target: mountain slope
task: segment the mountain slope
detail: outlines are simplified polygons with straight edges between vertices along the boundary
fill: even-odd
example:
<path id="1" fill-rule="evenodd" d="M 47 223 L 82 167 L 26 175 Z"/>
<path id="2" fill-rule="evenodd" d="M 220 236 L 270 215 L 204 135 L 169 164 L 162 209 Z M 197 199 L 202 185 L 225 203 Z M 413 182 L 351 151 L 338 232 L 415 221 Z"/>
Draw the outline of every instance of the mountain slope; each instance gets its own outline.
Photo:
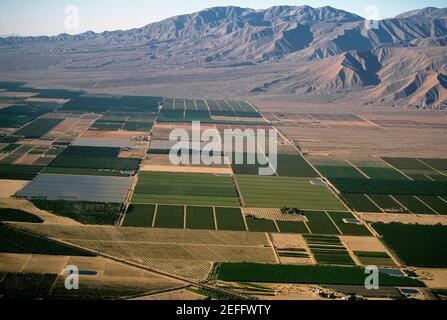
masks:
<path id="1" fill-rule="evenodd" d="M 259 83 L 255 80 L 251 89 L 251 93 L 267 93 L 271 92 L 303 94 L 330 93 L 335 92 L 349 95 L 354 91 L 365 90 L 365 103 L 381 103 L 416 106 L 423 108 L 445 108 L 445 92 L 447 26 L 447 9 L 427 8 L 402 14 L 393 18 L 380 21 L 378 29 L 367 29 L 363 17 L 330 7 L 314 8 L 307 6 L 277 6 L 264 10 L 257 10 L 235 7 L 215 7 L 191 14 L 174 17 L 137 29 L 98 33 L 88 32 L 73 36 L 64 34 L 54 37 L 12 37 L 0 39 L 0 54 L 5 53 L 13 63 L 5 64 L 0 70 L 13 71 L 21 67 L 34 68 L 33 62 L 28 59 L 30 54 L 34 55 L 42 68 L 59 68 L 63 70 L 119 70 L 136 68 L 197 67 L 204 68 L 261 66 L 279 69 L 272 77 Z"/>

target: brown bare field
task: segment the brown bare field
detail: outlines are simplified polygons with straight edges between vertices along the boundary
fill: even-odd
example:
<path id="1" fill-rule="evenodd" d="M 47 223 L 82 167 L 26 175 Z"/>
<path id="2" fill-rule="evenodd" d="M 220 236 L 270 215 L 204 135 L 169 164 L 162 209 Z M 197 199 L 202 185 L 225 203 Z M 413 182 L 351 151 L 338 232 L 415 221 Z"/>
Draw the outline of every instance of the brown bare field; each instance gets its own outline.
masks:
<path id="1" fill-rule="evenodd" d="M 278 234 L 271 234 L 271 238 L 274 246 L 277 249 L 305 249 L 310 258 L 285 257 L 279 257 L 280 263 L 283 264 L 294 264 L 298 265 L 309 264 L 314 264 L 314 261 L 312 259 L 312 255 L 309 250 L 306 242 L 301 235 L 286 234 L 282 234 L 276 233 Z"/>
<path id="2" fill-rule="evenodd" d="M 0 198 L 9 198 L 22 189 L 29 183 L 29 181 L 11 180 L 0 180 Z"/>
<path id="3" fill-rule="evenodd" d="M 4 92 L 0 92 L 0 97 L 4 97 L 21 98 L 25 98 L 32 97 L 36 95 L 38 95 L 38 93 L 20 92 L 15 92 L 8 91 Z"/>
<path id="4" fill-rule="evenodd" d="M 180 230 L 133 228 L 82 226 L 69 226 L 42 224 L 9 223 L 13 227 L 53 239 L 124 261 L 133 263 L 169 274 L 190 279 L 204 280 L 208 275 L 214 262 L 243 262 L 276 263 L 276 256 L 266 234 L 256 233 Z"/>
<path id="5" fill-rule="evenodd" d="M 38 209 L 32 202 L 25 200 L 21 200 L 9 198 L 0 198 L 0 208 L 8 208 L 22 210 L 33 214 L 37 216 L 43 220 L 45 224 L 71 225 L 82 225 L 76 221 L 69 218 L 63 217 L 58 216 L 43 210 Z"/>
<path id="6" fill-rule="evenodd" d="M 64 99 L 60 99 L 42 98 L 29 98 L 25 101 L 32 102 L 50 103 L 64 104 L 70 101 L 71 100 Z"/>
<path id="7" fill-rule="evenodd" d="M 79 119 L 73 118 L 65 118 L 63 122 L 62 122 L 57 126 L 50 131 L 59 132 L 65 132 L 69 130 L 76 124 L 79 122 Z"/>
<path id="8" fill-rule="evenodd" d="M 244 122 L 250 123 L 251 122 L 265 122 L 265 120 L 261 118 L 257 118 L 241 117 L 222 116 L 212 116 L 211 119 L 217 121 L 238 121 L 243 123 Z"/>
<path id="9" fill-rule="evenodd" d="M 427 286 L 428 287 L 434 289 L 443 289 L 447 288 L 447 269 L 424 268 L 418 268 L 415 272 L 420 278 Z"/>
<path id="10" fill-rule="evenodd" d="M 127 151 L 121 151 L 119 154 L 119 158 L 134 158 L 145 159 L 146 157 L 147 151 L 149 144 L 150 143 L 145 143 L 148 144 L 144 147 L 139 147 L 133 148 Z"/>
<path id="11" fill-rule="evenodd" d="M 388 213 L 384 214 L 380 213 L 356 213 L 362 220 L 373 223 L 377 222 L 390 223 L 396 222 L 397 223 L 410 224 L 433 225 L 439 224 L 443 225 L 447 225 L 447 216 L 426 215 L 404 214 L 394 214 Z"/>
<path id="12" fill-rule="evenodd" d="M 0 271 L 5 272 L 22 273 L 51 274 L 58 274 L 59 278 L 55 283 L 56 296 L 62 293 L 63 296 L 69 296 L 73 294 L 67 291 L 63 292 L 65 276 L 64 269 L 68 266 L 74 265 L 81 271 L 96 272 L 96 275 L 84 276 L 80 275 L 80 285 L 84 291 L 90 289 L 99 291 L 102 289 L 113 288 L 118 291 L 124 289 L 129 289 L 132 293 L 134 288 L 144 293 L 157 292 L 163 290 L 168 290 L 183 287 L 185 284 L 181 281 L 161 275 L 142 269 L 127 265 L 108 259 L 101 257 L 79 257 L 38 255 L 26 254 L 8 254 L 0 253 Z"/>
<path id="13" fill-rule="evenodd" d="M 262 96 L 251 98 L 250 101 L 259 108 L 261 112 L 277 114 L 281 112 L 287 114 L 323 114 L 338 115 L 351 114 L 360 117 L 366 125 L 352 126 L 345 126 L 323 125 L 322 121 L 295 123 L 276 124 L 279 129 L 302 148 L 303 152 L 313 155 L 329 155 L 342 158 L 355 159 L 359 156 L 369 155 L 374 156 L 425 157 L 447 158 L 447 145 L 444 138 L 447 132 L 447 113 L 442 111 L 413 110 L 393 109 L 388 106 L 362 107 L 355 101 L 336 101 L 333 96 L 319 97 L 284 96 Z"/>
<path id="14" fill-rule="evenodd" d="M 132 131 L 100 131 L 88 130 L 82 134 L 83 139 L 84 138 L 100 138 L 121 139 L 130 139 L 142 137 L 148 137 L 148 133 L 146 132 Z"/>
<path id="15" fill-rule="evenodd" d="M 192 139 L 192 125 L 190 124 L 161 123 L 157 123 L 154 127 L 151 132 L 152 140 L 169 140 L 169 137 L 172 131 L 176 129 L 184 130 L 188 133 L 190 138 Z M 206 130 L 217 130 L 215 125 L 201 124 L 200 127 L 200 135 Z"/>
<path id="16" fill-rule="evenodd" d="M 185 289 L 181 289 L 181 290 L 172 291 L 156 294 L 141 297 L 133 299 L 131 300 L 138 300 L 143 301 L 141 300 L 150 301 L 169 301 L 173 300 L 182 301 L 189 301 L 202 300 L 207 298 L 206 296 L 195 293 Z"/>
<path id="17" fill-rule="evenodd" d="M 13 104 L 7 103 L 0 103 L 0 110 L 7 107 L 11 106 Z"/>
<path id="18" fill-rule="evenodd" d="M 368 237 L 346 236 L 341 236 L 341 239 L 346 246 L 352 251 L 378 252 L 388 252 L 385 247 L 380 241 L 380 240 L 374 237 Z"/>
<path id="19" fill-rule="evenodd" d="M 15 160 L 14 164 L 19 165 L 31 165 L 37 160 L 40 158 L 40 155 L 36 154 L 27 154 L 20 158 L 16 161 Z"/>
<path id="20" fill-rule="evenodd" d="M 248 215 L 254 216 L 260 219 L 264 219 L 282 221 L 298 221 L 307 222 L 307 218 L 303 216 L 294 215 L 288 214 L 283 214 L 280 209 L 257 208 L 242 208 L 242 211 L 245 216 L 250 216 Z"/>

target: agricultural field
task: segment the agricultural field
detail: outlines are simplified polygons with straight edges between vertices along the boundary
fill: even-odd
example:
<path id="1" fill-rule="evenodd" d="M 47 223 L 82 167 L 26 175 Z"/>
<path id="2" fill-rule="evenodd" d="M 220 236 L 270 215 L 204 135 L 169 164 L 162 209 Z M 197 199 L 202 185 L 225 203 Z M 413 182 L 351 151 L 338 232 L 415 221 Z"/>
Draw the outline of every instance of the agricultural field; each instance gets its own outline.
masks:
<path id="1" fill-rule="evenodd" d="M 447 159 L 370 157 L 349 158 L 335 152 L 308 154 L 302 145 L 289 140 L 285 120 L 302 127 L 318 122 L 330 129 L 342 125 L 366 127 L 374 125 L 355 115 L 301 114 L 271 113 L 266 117 L 247 101 L 223 99 L 203 99 L 132 96 L 92 95 L 85 92 L 31 88 L 22 83 L 0 83 L 0 157 L 0 182 L 4 188 L 5 209 L 0 209 L 0 253 L 83 257 L 98 254 L 189 280 L 206 281 L 211 280 L 249 282 L 254 286 L 262 282 L 311 285 L 364 285 L 364 270 L 359 266 L 372 264 L 382 267 L 446 267 L 444 250 L 445 226 L 437 226 L 367 223 L 364 214 L 412 217 L 418 222 L 421 215 L 442 219 L 447 213 Z M 209 129 L 221 134 L 226 129 L 253 129 L 279 129 L 277 173 L 271 176 L 259 175 L 259 167 L 270 166 L 258 159 L 251 165 L 246 163 L 251 151 L 247 146 L 225 154 L 222 145 L 215 156 L 223 161 L 241 154 L 244 163 L 173 165 L 167 156 L 176 141 L 168 141 L 172 129 L 184 129 L 191 135 L 191 121 L 202 121 L 201 133 Z M 423 283 L 407 277 L 398 278 L 383 274 L 380 285 L 419 287 Z M 93 282 L 80 295 L 92 298 L 101 291 L 106 296 L 115 297 L 109 288 L 117 283 L 108 279 L 109 283 L 98 289 Z M 192 136 L 188 150 L 190 156 L 204 153 L 205 138 Z M 53 297 L 64 297 L 61 278 L 54 281 Z M 31 282 L 41 283 L 46 291 L 45 281 L 28 270 Z M 125 285 L 114 294 L 141 293 Z M 8 283 L 14 284 L 21 277 L 11 274 Z"/>
<path id="2" fill-rule="evenodd" d="M 160 204 L 170 204 L 216 206 L 239 206 L 239 202 L 236 190 L 231 176 L 221 176 L 209 174 L 200 174 L 157 172 L 140 172 L 138 176 L 138 183 L 131 201 L 135 203 Z"/>
<path id="3" fill-rule="evenodd" d="M 43 167 L 38 166 L 18 165 L 8 165 L 0 164 L 0 179 L 17 180 L 32 180 L 36 176 L 42 171 Z"/>
<path id="4" fill-rule="evenodd" d="M 155 205 L 143 205 L 133 204 L 129 206 L 129 207 L 126 213 L 122 226 L 127 227 L 152 227 L 153 223 L 153 219 L 156 207 Z"/>
<path id="5" fill-rule="evenodd" d="M 396 224 L 373 224 L 373 228 L 383 237 L 383 241 L 396 253 L 399 258 L 409 266 L 422 267 L 447 267 L 447 255 L 445 250 L 442 249 L 447 247 L 447 227 L 443 226 L 410 225 Z"/>
<path id="6" fill-rule="evenodd" d="M 354 262 L 346 248 L 338 237 L 334 236 L 308 235 L 305 235 L 304 237 L 312 254 L 316 260 L 319 264 L 328 265 L 355 265 L 355 262 Z"/>
<path id="7" fill-rule="evenodd" d="M 344 211 L 345 209 L 341 202 L 331 192 L 324 184 L 314 183 L 310 180 L 305 178 L 279 177 L 237 175 L 236 178 L 237 184 L 241 193 L 242 199 L 244 206 L 249 207 L 280 208 L 286 207 L 297 208 L 304 210 L 321 210 Z"/>
<path id="8" fill-rule="evenodd" d="M 270 283 L 285 283 L 308 284 L 364 285 L 365 279 L 363 268 L 355 267 L 327 266 L 305 266 L 264 264 L 242 263 L 222 263 L 217 266 L 216 278 L 220 280 L 227 281 Z M 381 276 L 381 282 L 383 286 L 404 286 L 419 287 L 424 285 L 420 281 L 409 278 L 402 278 L 390 276 L 385 274 Z"/>
<path id="9" fill-rule="evenodd" d="M 45 211 L 50 212 L 58 216 L 67 217 L 86 225 L 114 225 L 116 222 L 120 214 L 121 204 L 108 203 L 92 202 L 61 201 L 60 201 L 32 200 L 32 203 L 38 208 Z"/>
<path id="10" fill-rule="evenodd" d="M 0 221 L 5 222 L 24 222 L 37 223 L 41 223 L 44 221 L 43 220 L 36 216 L 32 214 L 25 211 L 14 209 L 0 208 Z"/>
<path id="11" fill-rule="evenodd" d="M 276 263 L 276 256 L 266 235 L 262 233 L 252 233 L 188 230 L 127 228 L 88 226 L 67 226 L 49 225 L 29 224 L 15 224 L 17 228 L 43 236 L 50 236 L 55 239 L 62 240 L 73 245 L 82 247 L 114 257 L 119 260 L 133 262 L 163 272 L 191 279 L 206 279 L 214 262 L 243 262 Z"/>
<path id="12" fill-rule="evenodd" d="M 66 168 L 95 169 L 125 170 L 129 170 L 133 171 L 138 169 L 140 159 L 126 158 L 117 158 L 121 149 L 119 148 L 95 147 L 87 147 L 69 146 L 66 150 L 56 157 L 56 158 L 50 165 L 51 167 Z"/>
<path id="13" fill-rule="evenodd" d="M 210 207 L 196 207 L 188 206 L 186 209 L 186 229 L 209 230 L 216 230 L 215 221 L 214 208 Z"/>
<path id="14" fill-rule="evenodd" d="M 76 256 L 94 256 L 90 253 L 64 245 L 54 241 L 40 238 L 18 230 L 2 223 L 0 223 L 0 252 L 5 253 L 22 253 L 55 255 Z"/>
<path id="15" fill-rule="evenodd" d="M 62 200 L 67 201 L 82 201 L 93 202 L 116 203 L 123 203 L 126 199 L 132 182 L 132 178 L 126 177 L 65 175 L 59 174 L 40 174 L 31 182 L 24 187 L 21 191 L 16 194 L 19 198 L 35 200 L 38 199 L 56 201 Z"/>

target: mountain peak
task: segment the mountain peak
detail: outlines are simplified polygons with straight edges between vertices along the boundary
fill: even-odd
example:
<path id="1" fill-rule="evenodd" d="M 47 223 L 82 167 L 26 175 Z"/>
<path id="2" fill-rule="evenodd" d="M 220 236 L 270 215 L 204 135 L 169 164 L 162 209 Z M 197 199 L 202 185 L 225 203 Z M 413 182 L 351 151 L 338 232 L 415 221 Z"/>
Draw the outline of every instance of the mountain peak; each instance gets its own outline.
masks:
<path id="1" fill-rule="evenodd" d="M 410 18 L 415 18 L 436 19 L 443 18 L 447 17 L 447 8 L 426 7 L 426 8 L 419 9 L 406 12 L 396 16 L 395 18 L 401 19 Z"/>

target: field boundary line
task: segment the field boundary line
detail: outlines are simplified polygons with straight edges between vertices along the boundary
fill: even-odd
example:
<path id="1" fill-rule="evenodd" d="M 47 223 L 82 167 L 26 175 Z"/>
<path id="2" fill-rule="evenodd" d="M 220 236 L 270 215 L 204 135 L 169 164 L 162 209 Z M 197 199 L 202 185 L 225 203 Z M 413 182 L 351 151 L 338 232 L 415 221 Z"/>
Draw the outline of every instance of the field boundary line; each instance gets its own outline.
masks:
<path id="1" fill-rule="evenodd" d="M 214 206 L 212 206 L 213 213 L 214 229 L 214 230 L 219 231 L 218 229 L 217 222 L 216 211 L 216 207 Z"/>
<path id="2" fill-rule="evenodd" d="M 273 243 L 272 237 L 270 233 L 268 233 L 267 232 L 266 237 L 268 240 L 269 244 L 270 244 L 275 256 L 275 258 L 278 264 L 282 264 L 280 258 L 280 257 L 275 246 L 274 245 L 274 241 Z"/>
<path id="3" fill-rule="evenodd" d="M 405 206 L 392 195 L 389 195 L 394 201 L 400 205 L 405 209 L 411 214 L 414 214 L 410 209 Z"/>
<path id="4" fill-rule="evenodd" d="M 419 158 L 416 158 L 416 160 L 428 167 L 442 175 L 442 176 L 447 177 L 447 175 L 445 174 L 441 171 L 433 167 L 425 162 Z"/>
<path id="5" fill-rule="evenodd" d="M 367 119 L 360 115 L 356 114 L 355 114 L 356 116 L 365 121 L 376 127 L 377 127 L 385 131 L 389 131 L 387 129 L 377 124 L 372 121 Z"/>
<path id="6" fill-rule="evenodd" d="M 360 260 L 349 247 L 350 246 L 347 246 L 345 242 L 344 242 L 342 237 L 339 237 L 341 243 L 344 247 L 348 253 L 351 258 L 357 266 L 363 266 L 363 265 Z"/>
<path id="7" fill-rule="evenodd" d="M 241 211 L 242 218 L 245 226 L 246 232 L 250 232 L 249 227 L 248 229 L 248 224 L 246 220 L 246 218 L 242 211 L 243 210 L 239 210 Z"/>
<path id="8" fill-rule="evenodd" d="M 378 208 L 383 212 L 381 213 L 386 213 L 384 209 L 380 206 L 367 194 L 362 194 Z"/>
<path id="9" fill-rule="evenodd" d="M 187 229 L 187 207 L 185 204 L 183 207 L 183 229 Z"/>
<path id="10" fill-rule="evenodd" d="M 339 231 L 340 235 L 344 235 L 340 228 L 339 227 L 332 218 L 328 212 L 329 211 L 324 210 L 326 211 L 324 211 L 327 216 L 336 228 Z"/>
<path id="11" fill-rule="evenodd" d="M 277 228 L 277 233 L 281 233 L 281 231 L 278 225 L 276 220 L 272 220 L 274 223 L 276 230 Z"/>
<path id="12" fill-rule="evenodd" d="M 154 228 L 155 226 L 156 216 L 158 212 L 158 210 L 159 204 L 157 204 L 155 205 L 154 214 L 152 220 L 152 222 L 151 227 Z"/>
<path id="13" fill-rule="evenodd" d="M 447 199 L 446 201 L 442 196 L 438 196 L 438 198 L 440 198 L 443 202 L 447 203 Z"/>
<path id="14" fill-rule="evenodd" d="M 362 175 L 369 180 L 371 180 L 371 178 L 359 168 L 350 161 L 346 159 L 344 160 L 355 169 Z"/>
<path id="15" fill-rule="evenodd" d="M 306 228 L 309 232 L 309 234 L 313 234 L 313 233 L 309 226 L 308 227 L 308 223 L 305 221 L 303 221 L 304 224 Z"/>
<path id="16" fill-rule="evenodd" d="M 240 206 L 245 208 L 245 204 L 242 193 L 237 180 L 237 175 L 233 175 L 233 179 L 232 179 L 236 188 L 239 198 L 241 204 L 242 205 Z"/>
<path id="17" fill-rule="evenodd" d="M 417 196 L 413 196 L 413 197 L 426 206 L 435 213 L 440 216 L 440 214 L 429 205 L 424 201 Z"/>
<path id="18" fill-rule="evenodd" d="M 387 164 L 388 166 L 397 171 L 407 178 L 412 181 L 413 181 L 415 180 L 406 174 L 401 170 L 389 163 L 381 158 L 380 158 L 383 162 Z"/>
<path id="19" fill-rule="evenodd" d="M 177 291 L 188 288 L 192 285 L 188 284 L 187 284 L 177 287 L 170 288 L 153 291 L 139 294 L 135 295 L 127 296 L 122 297 L 122 299 L 127 300 L 133 300 L 142 297 L 148 297 L 159 294 Z"/>

